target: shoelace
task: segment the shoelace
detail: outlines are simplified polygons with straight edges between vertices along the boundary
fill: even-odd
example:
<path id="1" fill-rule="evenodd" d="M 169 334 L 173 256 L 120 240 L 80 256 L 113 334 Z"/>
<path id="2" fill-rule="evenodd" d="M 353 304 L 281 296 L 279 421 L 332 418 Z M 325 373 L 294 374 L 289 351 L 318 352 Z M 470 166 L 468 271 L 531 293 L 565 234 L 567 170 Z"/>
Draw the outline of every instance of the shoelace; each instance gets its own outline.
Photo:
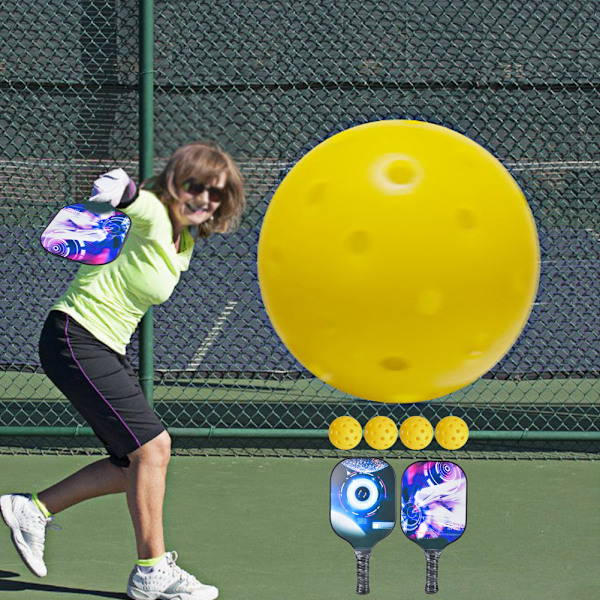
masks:
<path id="1" fill-rule="evenodd" d="M 176 565 L 175 561 L 177 560 L 178 556 L 177 551 L 173 551 L 167 555 L 167 562 L 179 578 L 187 582 L 199 584 L 200 582 L 194 576 L 183 569 Z"/>
<path id="2" fill-rule="evenodd" d="M 62 530 L 62 526 L 58 525 L 60 524 L 53 523 L 54 517 L 55 516 L 52 516 L 44 520 L 46 520 L 46 528 L 54 530 Z"/>
<path id="3" fill-rule="evenodd" d="M 41 525 L 45 528 L 56 530 L 60 530 L 63 528 L 59 525 L 53 522 L 55 516 L 45 517 L 41 515 L 39 516 L 31 517 L 31 521 L 36 522 L 37 525 Z M 35 533 L 35 528 L 33 531 L 28 528 L 27 530 L 31 533 Z"/>
<path id="4" fill-rule="evenodd" d="M 41 515 L 38 517 L 32 517 L 31 521 L 33 521 L 36 526 L 32 528 L 28 527 L 23 529 L 31 535 L 30 543 L 35 553 L 39 554 L 43 554 L 45 541 L 45 529 L 48 528 L 55 530 L 62 530 L 61 526 L 57 524 L 51 523 L 53 520 L 53 516 L 47 518 Z M 44 526 L 44 528 L 39 536 L 38 533 L 40 526 Z"/>
<path id="5" fill-rule="evenodd" d="M 45 533 L 45 529 L 48 523 L 51 518 L 46 518 L 40 514 L 41 515 L 27 515 L 25 512 L 25 517 L 24 522 L 22 526 L 23 530 L 28 532 L 36 537 L 38 537 L 36 534 L 41 531 L 41 536 L 43 540 Z"/>

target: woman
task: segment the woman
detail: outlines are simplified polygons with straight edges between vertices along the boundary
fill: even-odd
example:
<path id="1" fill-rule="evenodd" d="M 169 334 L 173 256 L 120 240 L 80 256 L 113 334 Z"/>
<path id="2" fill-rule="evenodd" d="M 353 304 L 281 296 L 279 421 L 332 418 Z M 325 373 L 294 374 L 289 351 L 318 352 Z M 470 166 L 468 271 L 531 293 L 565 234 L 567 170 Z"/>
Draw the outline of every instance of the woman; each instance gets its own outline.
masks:
<path id="1" fill-rule="evenodd" d="M 190 230 L 195 230 L 196 237 L 205 238 L 213 234 L 233 231 L 239 223 L 245 204 L 242 177 L 231 157 L 211 143 L 192 143 L 177 150 L 161 173 L 144 184 L 138 195 L 133 183 L 121 168 L 106 174 L 95 181 L 92 199 L 110 203 L 130 216 L 133 226 L 118 258 L 105 266 L 82 266 L 68 289 L 53 306 L 43 328 L 40 341 L 41 364 L 47 375 L 84 417 L 107 449 L 109 457 L 91 464 L 62 481 L 36 494 L 26 495 L 10 494 L 0 497 L 0 511 L 11 532 L 17 550 L 30 570 L 42 578 L 47 572 L 43 556 L 46 528 L 52 516 L 82 501 L 103 495 L 125 492 L 136 537 L 138 560 L 129 578 L 126 594 L 132 599 L 145 600 L 177 598 L 183 600 L 212 600 L 218 596 L 217 588 L 203 584 L 175 564 L 177 553 L 165 551 L 162 516 L 166 471 L 170 456 L 170 437 L 145 398 L 125 353 L 126 347 L 139 322 L 150 306 L 164 302 L 170 297 L 182 271 L 188 270 L 194 244 Z"/>

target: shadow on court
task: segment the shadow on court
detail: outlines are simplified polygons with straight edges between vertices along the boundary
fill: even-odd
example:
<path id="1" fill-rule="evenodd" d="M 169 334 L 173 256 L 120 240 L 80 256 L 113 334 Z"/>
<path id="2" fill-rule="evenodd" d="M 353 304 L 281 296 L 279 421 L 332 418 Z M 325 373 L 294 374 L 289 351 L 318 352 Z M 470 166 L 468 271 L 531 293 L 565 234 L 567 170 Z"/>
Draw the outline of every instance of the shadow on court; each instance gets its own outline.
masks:
<path id="1" fill-rule="evenodd" d="M 129 600 L 125 593 L 69 587 L 41 584 L 15 580 L 11 578 L 20 577 L 19 573 L 0 570 L 0 591 L 9 592 L 30 592 L 34 591 L 45 592 L 53 592 L 62 596 L 64 594 L 84 594 L 89 597 L 121 599 Z"/>

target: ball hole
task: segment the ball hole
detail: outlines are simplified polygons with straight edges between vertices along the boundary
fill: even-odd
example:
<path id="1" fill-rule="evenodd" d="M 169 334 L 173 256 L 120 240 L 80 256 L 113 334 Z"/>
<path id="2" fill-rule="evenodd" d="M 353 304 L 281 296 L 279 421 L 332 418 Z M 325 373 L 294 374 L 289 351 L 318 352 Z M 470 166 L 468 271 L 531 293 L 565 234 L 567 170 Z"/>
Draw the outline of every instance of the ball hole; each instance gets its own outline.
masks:
<path id="1" fill-rule="evenodd" d="M 458 223 L 459 227 L 465 230 L 471 230 L 475 228 L 477 224 L 477 217 L 474 211 L 467 209 L 461 209 L 457 211 L 456 216 Z"/>
<path id="2" fill-rule="evenodd" d="M 348 249 L 352 252 L 356 254 L 361 254 L 367 252 L 372 245 L 372 239 L 369 233 L 363 230 L 359 230 L 351 233 L 348 237 L 346 242 Z"/>
<path id="3" fill-rule="evenodd" d="M 399 372 L 407 370 L 409 367 L 409 363 L 404 359 L 400 357 L 392 356 L 393 357 L 388 357 L 382 360 L 380 364 L 383 368 L 390 371 Z"/>
<path id="4" fill-rule="evenodd" d="M 403 159 L 398 159 L 389 164 L 386 171 L 386 175 L 390 182 L 396 185 L 408 185 L 415 179 L 416 175 L 415 167 L 410 161 Z"/>
<path id="5" fill-rule="evenodd" d="M 324 200 L 327 193 L 327 183 L 324 181 L 317 181 L 307 190 L 305 198 L 308 205 L 315 205 L 319 204 Z"/>
<path id="6" fill-rule="evenodd" d="M 280 246 L 275 246 L 270 249 L 268 257 L 271 262 L 274 263 L 280 263 L 283 257 L 283 252 Z"/>

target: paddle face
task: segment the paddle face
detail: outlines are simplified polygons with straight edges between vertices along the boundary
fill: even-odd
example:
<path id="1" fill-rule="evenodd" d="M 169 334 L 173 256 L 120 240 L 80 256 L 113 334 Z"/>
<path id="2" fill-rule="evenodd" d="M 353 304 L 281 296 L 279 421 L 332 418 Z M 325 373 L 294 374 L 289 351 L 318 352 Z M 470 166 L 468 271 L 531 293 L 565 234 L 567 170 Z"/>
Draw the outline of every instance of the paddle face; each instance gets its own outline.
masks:
<path id="1" fill-rule="evenodd" d="M 401 518 L 401 527 L 406 536 L 425 550 L 440 550 L 460 537 L 466 528 L 466 498 L 467 482 L 465 474 L 459 466 L 451 462 L 429 461 L 413 463 L 405 471 L 402 478 Z"/>
<path id="2" fill-rule="evenodd" d="M 109 203 L 87 202 L 64 206 L 55 216 L 45 229 L 41 236 L 42 247 L 52 254 L 85 264 L 92 265 L 101 265 L 106 264 L 117 258 L 126 238 L 131 226 L 131 220 L 127 215 L 113 208 Z"/>
<path id="3" fill-rule="evenodd" d="M 350 543 L 355 550 L 370 550 L 376 543 L 390 534 L 395 525 L 396 517 L 396 478 L 392 468 L 385 460 L 358 458 L 341 461 L 332 471 L 331 482 L 330 522 L 335 533 Z"/>

